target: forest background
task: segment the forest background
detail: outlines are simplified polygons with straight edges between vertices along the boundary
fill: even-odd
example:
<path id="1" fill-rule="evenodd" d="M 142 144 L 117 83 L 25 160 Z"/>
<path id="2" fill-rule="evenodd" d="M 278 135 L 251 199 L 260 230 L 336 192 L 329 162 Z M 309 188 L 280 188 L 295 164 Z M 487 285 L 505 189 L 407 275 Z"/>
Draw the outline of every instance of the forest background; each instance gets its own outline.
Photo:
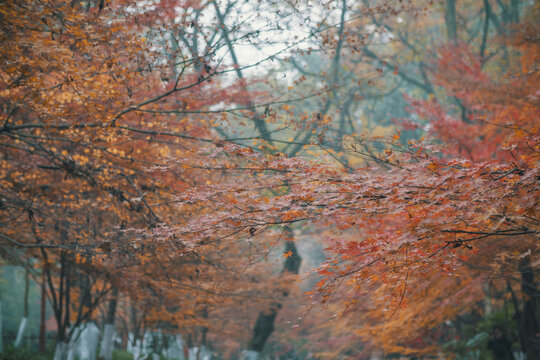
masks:
<path id="1" fill-rule="evenodd" d="M 397 1 L 207 0 L 103 1 L 19 0 L 0 2 L 0 254 L 2 266 L 0 289 L 0 356 L 6 359 L 52 357 L 56 360 L 105 358 L 230 359 L 367 359 L 398 358 L 538 359 L 540 355 L 539 223 L 540 7 L 534 0 L 401 0 Z"/>

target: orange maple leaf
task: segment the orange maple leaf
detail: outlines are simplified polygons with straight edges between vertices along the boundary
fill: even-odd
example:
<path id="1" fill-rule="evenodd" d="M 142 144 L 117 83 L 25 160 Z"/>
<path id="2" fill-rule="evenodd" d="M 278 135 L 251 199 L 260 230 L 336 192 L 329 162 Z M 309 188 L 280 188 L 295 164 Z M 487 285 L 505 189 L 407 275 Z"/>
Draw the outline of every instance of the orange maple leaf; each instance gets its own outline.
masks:
<path id="1" fill-rule="evenodd" d="M 291 257 L 293 256 L 293 252 L 294 251 L 290 250 L 288 251 L 284 253 L 283 252 L 283 257 L 286 258 Z"/>

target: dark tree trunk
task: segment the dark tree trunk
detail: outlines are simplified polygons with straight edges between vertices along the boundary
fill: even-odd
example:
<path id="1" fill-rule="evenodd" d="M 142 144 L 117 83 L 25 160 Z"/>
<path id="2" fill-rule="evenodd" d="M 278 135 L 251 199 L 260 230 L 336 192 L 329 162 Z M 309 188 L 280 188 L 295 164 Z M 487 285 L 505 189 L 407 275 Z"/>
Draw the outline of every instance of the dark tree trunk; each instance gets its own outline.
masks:
<path id="1" fill-rule="evenodd" d="M 535 275 L 530 256 L 526 256 L 521 260 L 518 268 L 521 274 L 522 280 L 523 308 L 518 319 L 519 331 L 521 335 L 523 350 L 526 354 L 528 360 L 540 360 L 540 292 L 535 281 Z"/>
<path id="2" fill-rule="evenodd" d="M 279 302 L 275 302 L 268 311 L 261 312 L 258 317 L 253 330 L 252 338 L 248 345 L 248 350 L 259 352 L 262 352 L 265 345 L 268 339 L 274 330 L 274 325 L 277 314 L 283 305 Z M 291 252 L 293 254 L 287 258 L 284 263 L 282 273 L 285 274 L 298 274 L 302 260 L 298 253 L 295 243 L 291 240 L 286 242 L 285 253 Z M 288 226 L 285 230 L 288 234 L 290 239 L 292 237 L 292 231 Z M 289 294 L 289 290 L 285 290 L 282 295 L 286 298 Z"/>
<path id="3" fill-rule="evenodd" d="M 114 288 L 111 295 L 111 299 L 108 306 L 106 321 L 107 324 L 114 324 L 115 317 L 117 304 L 119 290 L 116 288 Z"/>
<path id="4" fill-rule="evenodd" d="M 457 36 L 456 13 L 456 7 L 455 0 L 446 0 L 446 4 L 445 19 L 447 34 L 449 40 L 454 43 L 457 43 Z"/>
<path id="5" fill-rule="evenodd" d="M 25 270 L 25 284 L 23 300 L 23 316 L 19 325 L 16 338 L 14 344 L 15 347 L 18 347 L 23 343 L 24 335 L 28 319 L 28 308 L 29 286 L 29 268 L 28 270 L 29 263 Z"/>
<path id="6" fill-rule="evenodd" d="M 49 293 L 52 300 L 52 305 L 57 325 L 57 342 L 66 342 L 66 330 L 69 325 L 69 307 L 70 298 L 69 294 L 70 290 L 70 285 L 69 266 L 66 253 L 63 250 L 60 255 L 60 272 L 59 287 L 57 291 L 53 283 L 52 275 L 50 271 L 49 261 L 46 252 L 42 249 L 45 264 L 45 273 L 49 289 Z"/>
<path id="7" fill-rule="evenodd" d="M 112 292 L 110 301 L 109 302 L 106 316 L 105 320 L 105 324 L 101 346 L 100 358 L 107 360 L 111 360 L 112 358 L 113 345 L 114 329 L 114 324 L 117 305 L 118 296 L 119 292 L 117 288 L 114 288 Z"/>
<path id="8" fill-rule="evenodd" d="M 46 330 L 45 326 L 46 318 L 46 291 L 45 274 L 45 270 L 46 263 L 44 263 L 42 267 L 42 272 L 41 295 L 41 305 L 40 320 L 39 343 L 39 352 L 43 354 L 46 350 Z"/>
<path id="9" fill-rule="evenodd" d="M 23 317 L 28 318 L 28 308 L 29 302 L 28 304 L 29 298 L 29 271 L 30 270 L 26 269 L 25 276 L 25 285 L 24 298 L 24 302 Z"/>

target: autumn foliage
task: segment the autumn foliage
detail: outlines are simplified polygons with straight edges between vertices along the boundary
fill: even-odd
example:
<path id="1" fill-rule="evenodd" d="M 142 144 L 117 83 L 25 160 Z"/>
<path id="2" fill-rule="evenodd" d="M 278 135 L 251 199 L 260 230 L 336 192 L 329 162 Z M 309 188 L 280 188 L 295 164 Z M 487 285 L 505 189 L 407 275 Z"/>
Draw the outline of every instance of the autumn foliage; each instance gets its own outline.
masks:
<path id="1" fill-rule="evenodd" d="M 57 342 L 69 342 L 76 327 L 108 311 L 124 320 L 127 331 L 142 339 L 145 330 L 157 329 L 185 335 L 190 347 L 214 344 L 230 359 L 255 343 L 258 321 L 269 313 L 274 317 L 262 345 L 272 333 L 277 312 L 297 318 L 275 336 L 277 345 L 302 336 L 314 344 L 308 350 L 323 358 L 357 358 L 373 354 L 430 355 L 446 351 L 444 346 L 459 337 L 458 329 L 448 324 L 462 316 L 481 312 L 482 301 L 499 308 L 512 302 L 519 348 L 531 359 L 538 346 L 539 321 L 531 315 L 540 308 L 537 298 L 540 177 L 539 27 L 532 14 L 519 24 L 509 22 L 493 44 L 460 41 L 458 32 L 417 61 L 422 84 L 398 65 L 401 47 L 417 52 L 397 24 L 379 17 L 386 13 L 414 25 L 419 14 L 438 10 L 431 2 L 421 9 L 404 4 L 361 8 L 343 1 L 320 11 L 342 10 L 339 26 L 314 28 L 309 36 L 320 42 L 329 70 L 310 78 L 311 48 L 282 63 L 299 71 L 291 84 L 262 76 L 248 78 L 235 53 L 235 44 L 256 35 L 240 33 L 243 22 L 230 26 L 232 3 L 222 12 L 217 1 L 157 1 L 152 7 L 128 1 L 53 1 L 8 1 L 0 4 L 0 103 L 0 255 L 10 263 L 31 267 L 47 292 L 58 327 Z M 379 113 L 376 104 L 359 112 L 353 104 L 382 97 L 381 82 L 397 83 L 396 77 L 416 88 L 401 97 L 407 114 L 371 128 L 370 121 L 353 119 Z M 313 286 L 305 291 L 295 288 L 301 260 L 294 240 L 308 228 L 311 241 L 321 245 L 326 259 L 310 271 Z M 369 36 L 383 43 L 402 42 L 377 55 L 365 45 Z M 352 34 L 371 25 L 375 29 L 359 43 Z M 507 57 L 505 64 L 489 62 L 500 53 Z M 301 4 L 288 4 L 301 13 Z M 207 13 L 217 25 L 204 19 Z"/>

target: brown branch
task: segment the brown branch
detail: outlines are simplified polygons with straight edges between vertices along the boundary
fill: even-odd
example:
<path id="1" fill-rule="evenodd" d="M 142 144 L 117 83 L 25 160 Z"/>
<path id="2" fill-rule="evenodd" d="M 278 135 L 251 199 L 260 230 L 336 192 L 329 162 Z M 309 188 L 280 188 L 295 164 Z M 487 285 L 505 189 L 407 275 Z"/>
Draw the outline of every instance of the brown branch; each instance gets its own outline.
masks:
<path id="1" fill-rule="evenodd" d="M 69 250 L 71 248 L 61 245 L 50 244 L 32 243 L 30 244 L 26 243 L 22 243 L 2 234 L 0 234 L 0 238 L 2 238 L 17 246 L 25 248 L 53 248 Z"/>

